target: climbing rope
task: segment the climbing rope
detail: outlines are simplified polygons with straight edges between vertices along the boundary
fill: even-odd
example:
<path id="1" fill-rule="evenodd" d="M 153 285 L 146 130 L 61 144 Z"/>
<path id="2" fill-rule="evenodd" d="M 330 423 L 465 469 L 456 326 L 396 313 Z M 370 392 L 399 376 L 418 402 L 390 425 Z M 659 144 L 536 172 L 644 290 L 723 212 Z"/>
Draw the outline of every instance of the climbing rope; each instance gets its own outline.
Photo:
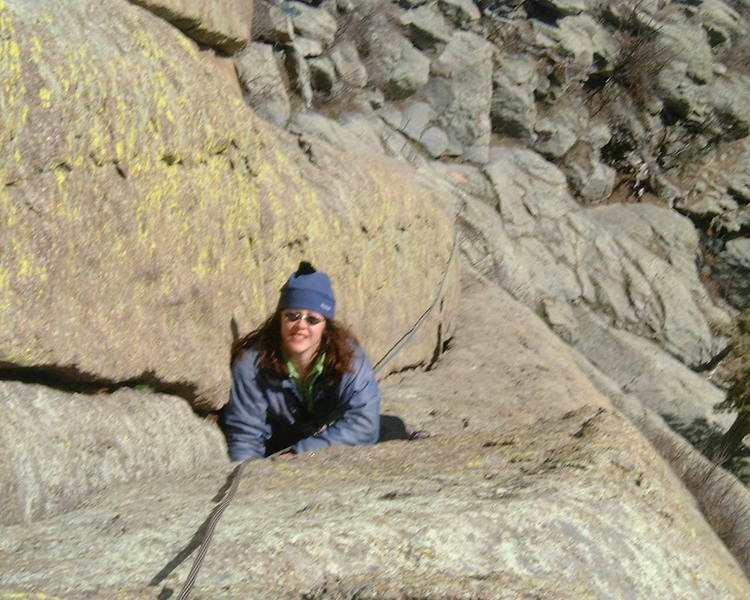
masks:
<path id="1" fill-rule="evenodd" d="M 234 497 L 246 466 L 252 459 L 246 459 L 236 466 L 228 478 L 225 492 L 214 508 L 205 524 L 205 533 L 192 567 L 176 600 L 187 600 L 196 580 L 197 576 L 207 552 L 216 526 L 223 513 Z M 415 323 L 391 348 L 373 367 L 376 374 L 382 370 L 384 366 L 396 356 L 411 339 L 437 305 L 443 291 L 445 283 L 453 261 L 458 243 L 457 227 L 454 227 L 454 235 L 452 249 L 447 263 L 440 279 L 435 297 L 430 305 L 422 314 Z M 268 458 L 272 458 L 291 450 L 291 445 L 272 454 Z M 325 429 L 327 425 L 315 433 L 319 433 Z"/>
<path id="2" fill-rule="evenodd" d="M 457 245 L 457 229 L 454 229 L 454 238 L 450 256 L 439 282 L 437 291 L 435 297 L 430 305 L 417 320 L 410 330 L 406 332 L 376 364 L 373 371 L 377 374 L 394 357 L 398 354 L 401 350 L 411 339 L 427 318 L 432 312 L 440 299 L 454 256 Z"/>

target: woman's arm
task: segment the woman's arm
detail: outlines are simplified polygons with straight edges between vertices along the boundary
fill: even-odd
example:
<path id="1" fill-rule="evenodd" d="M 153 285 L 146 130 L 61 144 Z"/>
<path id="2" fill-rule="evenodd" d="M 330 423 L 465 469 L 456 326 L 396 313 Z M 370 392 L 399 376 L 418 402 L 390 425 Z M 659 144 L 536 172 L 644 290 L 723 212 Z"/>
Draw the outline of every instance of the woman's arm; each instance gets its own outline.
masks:
<path id="1" fill-rule="evenodd" d="M 362 349 L 358 348 L 354 357 L 355 365 L 355 372 L 345 376 L 341 386 L 341 396 L 338 403 L 343 409 L 341 417 L 323 431 L 300 441 L 293 446 L 293 451 L 297 453 L 306 452 L 334 445 L 363 445 L 376 443 L 379 436 L 380 414 L 380 394 L 373 370 Z"/>
<path id="2" fill-rule="evenodd" d="M 259 388 L 256 376 L 257 370 L 252 353 L 248 350 L 232 367 L 232 385 L 229 402 L 221 411 L 221 422 L 227 441 L 230 459 L 234 461 L 244 460 L 248 458 L 261 458 L 265 456 L 266 443 L 271 434 L 271 429 L 267 422 L 266 416 L 268 407 L 264 396 Z"/>

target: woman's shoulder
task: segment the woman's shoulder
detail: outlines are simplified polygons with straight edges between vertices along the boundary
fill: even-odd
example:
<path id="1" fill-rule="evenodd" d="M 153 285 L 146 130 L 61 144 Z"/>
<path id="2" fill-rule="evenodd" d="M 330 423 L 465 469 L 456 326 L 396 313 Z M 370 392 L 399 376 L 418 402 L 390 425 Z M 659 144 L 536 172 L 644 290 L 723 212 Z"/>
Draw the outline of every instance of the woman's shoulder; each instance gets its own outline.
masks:
<path id="1" fill-rule="evenodd" d="M 232 363 L 232 368 L 233 372 L 257 372 L 259 368 L 260 348 L 260 344 L 254 344 L 241 351 Z"/>
<path id="2" fill-rule="evenodd" d="M 351 340 L 350 345 L 352 352 L 351 364 L 352 372 L 356 373 L 363 368 L 367 369 L 371 369 L 372 367 L 364 348 L 358 344 L 355 340 Z"/>

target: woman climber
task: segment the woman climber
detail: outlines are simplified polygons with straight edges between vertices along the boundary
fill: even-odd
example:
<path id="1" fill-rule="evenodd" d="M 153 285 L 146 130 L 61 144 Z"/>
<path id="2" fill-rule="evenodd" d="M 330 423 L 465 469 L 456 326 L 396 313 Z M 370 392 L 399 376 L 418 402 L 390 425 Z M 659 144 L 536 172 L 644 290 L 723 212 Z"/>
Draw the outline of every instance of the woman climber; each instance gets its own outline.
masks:
<path id="1" fill-rule="evenodd" d="M 232 381 L 230 400 L 221 413 L 221 421 L 228 443 L 230 459 L 234 461 L 268 456 L 286 448 L 292 453 L 302 453 L 334 445 L 358 445 L 373 444 L 378 441 L 380 422 L 380 394 L 372 367 L 352 334 L 334 319 L 335 297 L 329 277 L 303 261 L 282 288 L 276 310 L 262 325 L 233 344 L 231 353 Z"/>

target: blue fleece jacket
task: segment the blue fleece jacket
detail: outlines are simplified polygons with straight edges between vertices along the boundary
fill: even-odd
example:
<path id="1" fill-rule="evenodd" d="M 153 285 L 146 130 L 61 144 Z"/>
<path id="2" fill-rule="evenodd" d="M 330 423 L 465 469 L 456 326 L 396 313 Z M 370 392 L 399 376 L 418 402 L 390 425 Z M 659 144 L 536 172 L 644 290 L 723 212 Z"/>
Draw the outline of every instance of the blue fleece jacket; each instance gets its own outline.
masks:
<path id="1" fill-rule="evenodd" d="M 229 403 L 222 409 L 221 420 L 227 440 L 230 458 L 234 461 L 267 456 L 290 445 L 295 453 L 306 452 L 334 445 L 363 445 L 377 443 L 379 431 L 380 394 L 373 370 L 362 349 L 357 346 L 353 359 L 353 371 L 345 374 L 337 386 L 329 387 L 321 376 L 314 384 L 312 410 L 308 409 L 292 378 L 279 378 L 263 370 L 259 364 L 258 348 L 251 348 L 245 351 L 232 367 L 233 380 Z"/>

